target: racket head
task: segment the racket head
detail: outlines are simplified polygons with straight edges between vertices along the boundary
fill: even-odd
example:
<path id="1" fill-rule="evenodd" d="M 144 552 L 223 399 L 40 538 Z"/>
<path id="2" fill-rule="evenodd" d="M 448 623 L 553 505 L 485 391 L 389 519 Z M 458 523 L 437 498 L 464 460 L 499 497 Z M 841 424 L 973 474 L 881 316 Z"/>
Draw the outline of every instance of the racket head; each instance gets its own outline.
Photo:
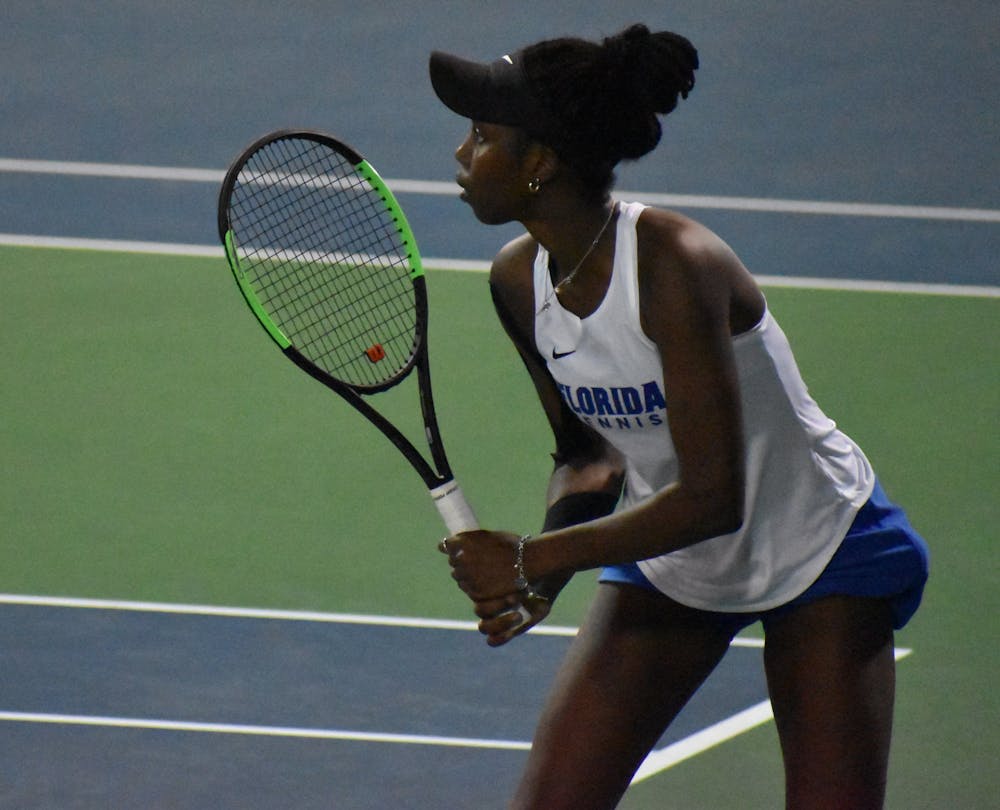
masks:
<path id="1" fill-rule="evenodd" d="M 376 393 L 396 385 L 408 375 L 425 349 L 428 301 L 417 244 L 401 207 L 378 173 L 354 148 L 327 134 L 308 130 L 282 130 L 264 135 L 245 149 L 229 168 L 219 193 L 218 228 L 233 274 L 250 307 L 273 340 L 299 363 L 305 360 L 319 376 L 363 394 Z"/>

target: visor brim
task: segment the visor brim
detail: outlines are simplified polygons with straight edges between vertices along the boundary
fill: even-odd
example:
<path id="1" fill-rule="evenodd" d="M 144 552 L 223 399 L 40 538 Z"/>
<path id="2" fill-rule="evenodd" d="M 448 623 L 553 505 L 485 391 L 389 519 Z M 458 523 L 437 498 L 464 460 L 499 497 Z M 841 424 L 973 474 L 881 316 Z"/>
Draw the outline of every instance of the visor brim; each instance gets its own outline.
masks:
<path id="1" fill-rule="evenodd" d="M 489 63 L 479 63 L 449 54 L 436 51 L 431 54 L 429 63 L 431 83 L 439 99 L 450 109 L 461 116 L 472 120 L 510 126 L 522 126 L 528 121 L 536 106 L 531 96 L 522 69 L 508 57 Z"/>

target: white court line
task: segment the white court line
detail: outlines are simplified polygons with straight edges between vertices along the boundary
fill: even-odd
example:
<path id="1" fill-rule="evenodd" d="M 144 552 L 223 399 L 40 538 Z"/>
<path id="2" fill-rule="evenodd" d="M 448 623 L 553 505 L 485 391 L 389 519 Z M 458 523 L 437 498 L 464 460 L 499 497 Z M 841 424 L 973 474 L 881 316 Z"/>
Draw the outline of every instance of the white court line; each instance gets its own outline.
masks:
<path id="1" fill-rule="evenodd" d="M 114 164 L 91 162 L 13 159 L 0 158 L 0 172 L 17 173 L 52 174 L 70 176 L 82 176 L 127 179 L 214 183 L 221 183 L 225 177 L 226 171 L 189 168 L 166 167 L 130 164 Z"/>
<path id="2" fill-rule="evenodd" d="M 170 243 L 147 241 L 61 237 L 0 233 L 0 245 L 15 247 L 24 247 L 81 250 L 91 250 L 113 252 L 223 258 L 225 254 L 222 245 L 203 245 Z"/>
<path id="3" fill-rule="evenodd" d="M 633 778 L 632 784 L 642 781 L 685 760 L 704 752 L 774 719 L 770 700 L 765 700 L 665 747 L 651 751 Z M 910 654 L 912 650 L 904 648 L 896 648 L 894 658 L 898 661 Z"/>
<path id="4" fill-rule="evenodd" d="M 623 190 L 614 192 L 616 197 L 652 204 L 690 208 L 818 215 L 941 220 L 1000 223 L 1000 210 L 941 206 L 902 205 L 741 197 L 735 196 L 667 194 Z M 0 158 L 0 172 L 99 177 L 123 179 L 215 183 L 221 183 L 226 173 L 221 170 L 87 162 Z M 397 193 L 456 196 L 459 190 L 455 183 L 404 179 L 386 179 L 387 185 Z"/>
<path id="5" fill-rule="evenodd" d="M 530 742 L 486 739 L 235 724 L 210 723 L 115 717 L 0 711 L 0 721 L 90 726 L 203 733 L 219 733 L 243 735 L 493 749 L 498 750 L 530 750 Z M 148 612 L 294 621 L 307 621 L 469 631 L 477 629 L 474 622 L 420 618 L 182 604 L 9 594 L 0 594 L 0 604 Z M 763 701 L 730 717 L 663 748 L 651 752 L 633 778 L 633 785 L 773 719 L 770 701 Z M 530 631 L 536 635 L 573 636 L 577 628 L 542 625 Z M 763 648 L 763 639 L 737 637 L 731 646 Z M 895 658 L 900 661 L 913 651 L 906 648 L 895 648 Z"/>
<path id="6" fill-rule="evenodd" d="M 956 297 L 1000 298 L 1000 286 L 941 284 L 906 282 L 757 275 L 756 279 L 764 286 L 806 289 L 917 294 Z M 127 240 L 76 238 L 0 233 L 0 245 L 37 248 L 87 250 L 147 254 L 221 258 L 225 255 L 222 246 Z M 489 270 L 490 262 L 481 260 L 425 257 L 421 261 L 425 269 L 483 273 Z"/>
<path id="7" fill-rule="evenodd" d="M 695 756 L 773 719 L 770 702 L 766 700 L 747 709 L 661 749 L 652 751 L 646 758 L 632 779 L 632 784 L 643 781 L 685 760 Z"/>
<path id="8" fill-rule="evenodd" d="M 303 611 L 257 608 L 81 598 L 0 593 L 0 604 L 83 609 L 112 610 L 286 621 L 301 621 L 393 627 L 466 631 L 478 631 L 478 624 L 473 621 L 328 612 Z M 541 624 L 530 631 L 534 635 L 574 637 L 579 629 L 574 627 Z M 758 639 L 737 637 L 732 646 L 763 647 L 763 642 Z"/>
<path id="9" fill-rule="evenodd" d="M 413 617 L 397 617 L 377 615 L 285 610 L 275 609 L 133 601 L 109 600 L 69 597 L 56 597 L 0 593 L 0 604 L 141 612 L 287 621 L 300 621 L 324 623 L 336 623 L 421 629 L 436 629 L 470 631 L 477 631 L 477 622 Z M 538 634 L 572 636 L 576 634 L 576 628 L 554 626 L 533 628 L 532 632 Z"/>
<path id="10" fill-rule="evenodd" d="M 422 735 L 382 733 L 310 728 L 176 721 L 136 718 L 0 711 L 0 721 L 43 724 L 90 726 L 112 728 L 222 734 L 381 743 L 491 749 L 496 750 L 530 750 L 530 742 Z"/>

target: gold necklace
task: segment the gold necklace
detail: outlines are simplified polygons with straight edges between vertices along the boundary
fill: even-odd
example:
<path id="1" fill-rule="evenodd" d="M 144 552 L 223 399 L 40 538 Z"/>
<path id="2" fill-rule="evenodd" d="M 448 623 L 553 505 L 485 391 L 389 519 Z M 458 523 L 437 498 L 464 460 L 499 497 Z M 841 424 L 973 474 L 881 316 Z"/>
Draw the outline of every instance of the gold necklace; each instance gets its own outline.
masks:
<path id="1" fill-rule="evenodd" d="M 559 294 L 563 290 L 571 283 L 582 266 L 587 259 L 596 248 L 612 220 L 617 209 L 617 202 L 612 205 L 608 216 L 595 238 L 571 272 L 552 288 L 546 297 L 541 307 L 536 314 L 540 314 L 550 308 L 552 296 Z"/>

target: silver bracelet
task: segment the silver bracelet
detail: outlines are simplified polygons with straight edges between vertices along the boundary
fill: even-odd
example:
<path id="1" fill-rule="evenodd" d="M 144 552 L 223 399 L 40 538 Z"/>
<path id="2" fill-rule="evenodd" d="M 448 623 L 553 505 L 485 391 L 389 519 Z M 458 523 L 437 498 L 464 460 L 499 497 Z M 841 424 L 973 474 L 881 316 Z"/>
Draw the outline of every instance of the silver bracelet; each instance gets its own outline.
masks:
<path id="1" fill-rule="evenodd" d="M 527 590 L 529 583 L 525 575 L 523 560 L 525 544 L 533 537 L 529 534 L 525 534 L 519 538 L 516 553 L 516 557 L 514 566 L 515 570 L 515 588 L 520 591 Z"/>

